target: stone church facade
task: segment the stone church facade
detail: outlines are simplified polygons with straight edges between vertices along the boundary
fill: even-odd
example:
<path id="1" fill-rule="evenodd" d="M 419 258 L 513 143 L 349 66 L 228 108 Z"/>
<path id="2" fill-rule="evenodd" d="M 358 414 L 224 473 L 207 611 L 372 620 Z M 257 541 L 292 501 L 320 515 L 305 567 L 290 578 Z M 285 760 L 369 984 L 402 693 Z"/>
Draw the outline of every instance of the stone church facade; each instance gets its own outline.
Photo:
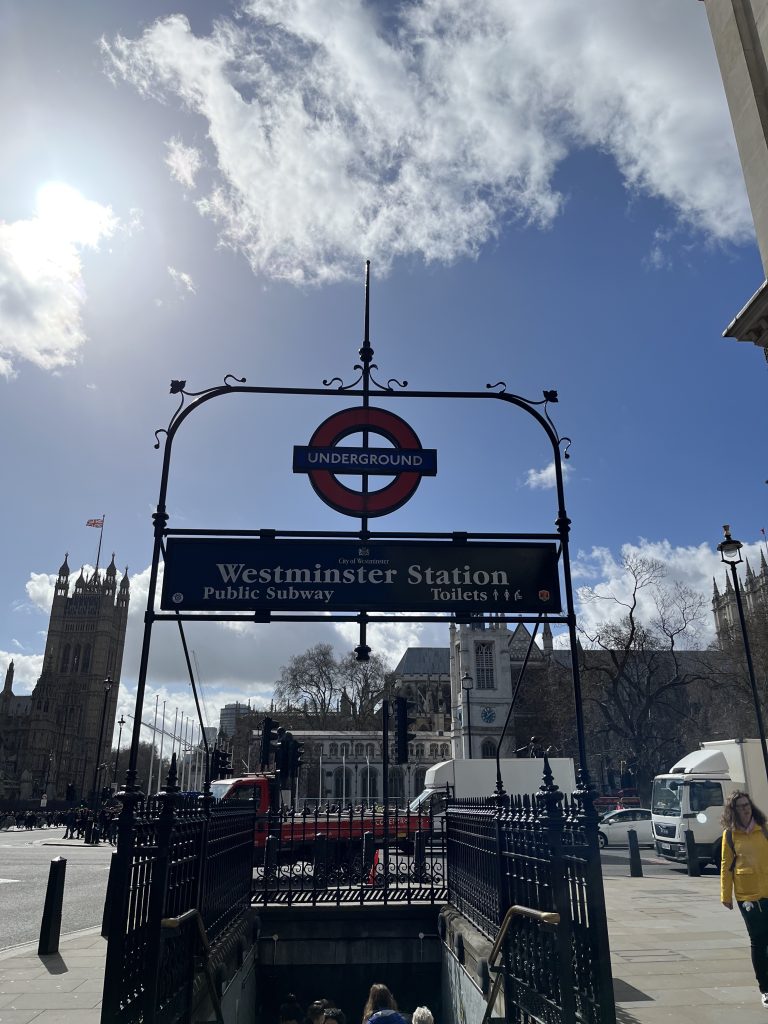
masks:
<path id="1" fill-rule="evenodd" d="M 127 570 L 119 582 L 113 556 L 108 567 L 86 578 L 81 570 L 70 593 L 70 571 L 66 557 L 57 575 L 41 675 L 31 695 L 13 694 L 14 665 L 11 661 L 0 698 L 0 798 L 25 800 L 41 798 L 65 799 L 68 785 L 73 784 L 77 799 L 90 797 L 99 761 L 108 760 L 114 726 L 130 596 Z"/>
<path id="2" fill-rule="evenodd" d="M 744 613 L 752 632 L 757 636 L 765 636 L 768 625 L 768 564 L 761 550 L 759 571 L 755 573 L 747 559 L 744 578 L 740 580 Z M 724 589 L 721 593 L 715 579 L 712 604 L 717 638 L 721 647 L 726 648 L 735 636 L 740 643 L 741 633 L 735 594 L 733 588 L 730 575 L 726 572 Z"/>

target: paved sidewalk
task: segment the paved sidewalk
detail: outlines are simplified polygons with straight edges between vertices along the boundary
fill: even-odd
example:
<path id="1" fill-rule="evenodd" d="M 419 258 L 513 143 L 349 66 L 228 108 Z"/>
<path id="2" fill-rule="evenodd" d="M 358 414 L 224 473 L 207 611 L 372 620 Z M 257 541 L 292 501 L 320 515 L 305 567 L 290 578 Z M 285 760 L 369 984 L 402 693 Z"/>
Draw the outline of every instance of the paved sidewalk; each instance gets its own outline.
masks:
<path id="1" fill-rule="evenodd" d="M 0 1024 L 85 1024 L 99 1024 L 107 941 L 100 937 L 100 929 L 96 928 L 61 938 L 58 955 L 38 956 L 36 943 L 0 951 Z"/>
<path id="2" fill-rule="evenodd" d="M 719 903 L 719 877 L 690 878 L 676 871 L 673 877 L 611 878 L 604 881 L 619 1024 L 668 1024 L 722 1024 L 724 1019 L 737 1019 L 742 1024 L 768 1020 L 768 1009 L 763 1008 L 752 968 L 746 931 L 739 910 L 729 911 Z"/>
<path id="3" fill-rule="evenodd" d="M 712 876 L 695 879 L 676 873 L 670 877 L 606 878 L 605 888 L 619 1024 L 721 1024 L 725 1016 L 738 1018 L 739 1024 L 768 1023 L 768 1011 L 762 1007 L 753 974 L 745 929 L 738 911 L 729 912 L 719 904 L 719 880 Z M 99 1020 L 106 944 L 96 928 L 61 939 L 59 955 L 38 958 L 37 943 L 0 952 L 0 1024 L 96 1024 Z"/>

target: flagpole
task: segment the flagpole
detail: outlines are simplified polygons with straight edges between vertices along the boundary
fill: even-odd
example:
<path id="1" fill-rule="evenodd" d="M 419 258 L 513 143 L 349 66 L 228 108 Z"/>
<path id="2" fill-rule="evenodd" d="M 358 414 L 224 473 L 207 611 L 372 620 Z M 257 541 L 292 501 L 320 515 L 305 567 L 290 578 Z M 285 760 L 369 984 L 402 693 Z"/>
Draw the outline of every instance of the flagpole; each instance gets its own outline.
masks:
<path id="1" fill-rule="evenodd" d="M 98 546 L 96 562 L 95 570 L 97 573 L 99 565 L 100 554 L 102 543 L 105 518 L 105 514 L 103 514 L 101 518 L 100 536 Z"/>
<path id="2" fill-rule="evenodd" d="M 153 727 L 152 732 L 152 744 L 150 754 L 149 779 L 147 787 L 147 793 L 151 795 L 152 789 L 153 765 L 154 761 L 156 733 L 158 712 L 159 694 L 156 694 L 156 702 Z"/>

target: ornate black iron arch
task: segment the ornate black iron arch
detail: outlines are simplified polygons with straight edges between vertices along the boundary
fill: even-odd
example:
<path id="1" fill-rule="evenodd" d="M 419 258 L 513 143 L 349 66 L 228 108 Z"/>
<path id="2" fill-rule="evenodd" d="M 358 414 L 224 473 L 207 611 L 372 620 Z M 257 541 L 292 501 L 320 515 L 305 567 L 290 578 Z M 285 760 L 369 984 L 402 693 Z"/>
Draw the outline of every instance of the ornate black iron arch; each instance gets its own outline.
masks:
<path id="1" fill-rule="evenodd" d="M 160 558 L 164 556 L 164 538 L 173 535 L 237 535 L 243 537 L 318 537 L 351 538 L 363 543 L 374 538 L 444 539 L 556 541 L 562 569 L 566 610 L 564 615 L 548 615 L 549 621 L 568 625 L 580 767 L 580 789 L 588 788 L 575 613 L 569 555 L 570 520 L 566 514 L 562 461 L 569 458 L 570 438 L 560 435 L 549 414 L 549 406 L 559 401 L 557 391 L 545 390 L 541 399 L 533 400 L 508 392 L 504 381 L 488 384 L 483 391 L 408 390 L 408 382 L 390 378 L 385 385 L 377 381 L 371 372 L 375 369 L 369 331 L 370 264 L 366 264 L 364 337 L 354 369 L 358 375 L 350 385 L 337 376 L 323 381 L 323 388 L 276 387 L 248 385 L 246 378 L 228 374 L 221 385 L 198 391 L 188 390 L 186 380 L 171 381 L 170 393 L 181 397 L 167 427 L 155 431 L 156 449 L 165 437 L 158 504 L 153 514 L 154 542 L 137 689 L 136 711 L 125 791 L 135 792 L 139 735 L 149 661 L 152 627 L 155 621 L 170 620 L 180 623 L 184 620 L 317 621 L 317 614 L 269 613 L 256 615 L 211 613 L 158 613 L 155 609 Z M 516 407 L 534 419 L 547 436 L 552 447 L 558 508 L 554 533 L 522 534 L 509 533 L 475 534 L 402 533 L 370 530 L 367 515 L 360 515 L 360 528 L 355 531 L 288 531 L 260 530 L 246 531 L 169 529 L 166 505 L 173 445 L 177 433 L 189 416 L 211 400 L 235 394 L 346 397 L 360 398 L 363 409 L 369 406 L 372 395 L 383 401 L 418 399 L 500 401 Z M 366 641 L 366 629 L 369 622 L 408 621 L 467 621 L 455 612 L 420 614 L 375 615 L 362 610 L 356 614 L 323 615 L 323 621 L 356 621 L 360 628 L 360 643 L 356 649 L 359 660 L 366 660 L 370 651 Z M 503 621 L 542 622 L 542 615 L 500 615 Z M 363 448 L 368 446 L 367 432 L 363 427 Z M 367 487 L 367 476 L 362 475 L 364 492 Z"/>

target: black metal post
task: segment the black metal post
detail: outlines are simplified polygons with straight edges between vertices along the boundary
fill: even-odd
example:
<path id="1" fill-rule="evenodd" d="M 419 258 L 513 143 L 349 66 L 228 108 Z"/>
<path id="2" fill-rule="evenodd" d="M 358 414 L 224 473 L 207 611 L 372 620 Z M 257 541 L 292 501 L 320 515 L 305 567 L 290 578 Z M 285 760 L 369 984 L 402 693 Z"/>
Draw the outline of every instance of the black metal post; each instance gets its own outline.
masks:
<path id="1" fill-rule="evenodd" d="M 768 747 L 766 743 L 766 735 L 756 683 L 754 668 L 741 595 L 741 590 L 736 567 L 737 563 L 729 562 L 731 569 L 739 619 L 749 678 L 756 719 L 766 775 L 768 779 Z"/>
<path id="2" fill-rule="evenodd" d="M 461 680 L 462 693 L 466 693 L 466 711 L 467 741 L 467 755 L 468 759 L 472 759 L 471 713 L 470 696 L 470 692 L 473 688 L 473 681 L 468 672 L 465 672 Z"/>
<path id="3" fill-rule="evenodd" d="M 119 761 L 121 738 L 123 725 L 126 723 L 122 715 L 118 722 L 119 728 L 119 733 L 115 759 L 113 779 L 117 781 L 118 777 Z"/>
<path id="4" fill-rule="evenodd" d="M 104 682 L 104 697 L 101 718 L 93 783 L 92 804 L 94 811 L 98 808 L 99 803 L 98 778 L 101 766 L 101 754 L 104 735 L 104 731 L 108 701 L 113 683 L 111 677 L 107 676 Z"/>
<path id="5" fill-rule="evenodd" d="M 384 810 L 383 831 L 383 880 L 385 899 L 387 892 L 389 868 L 389 780 L 388 776 L 389 768 L 389 700 L 385 698 L 382 703 L 382 763 L 383 777 L 382 786 Z"/>
<path id="6" fill-rule="evenodd" d="M 696 853 L 695 838 L 693 831 L 689 827 L 685 832 L 686 855 L 687 863 L 687 872 L 690 877 L 700 877 L 700 866 L 698 857 Z"/>
<path id="7" fill-rule="evenodd" d="M 636 829 L 629 829 L 627 833 L 630 859 L 630 877 L 643 877 L 643 871 Z"/>
<path id="8" fill-rule="evenodd" d="M 59 944 L 65 878 L 67 860 L 61 857 L 56 857 L 50 862 L 49 877 L 46 893 L 38 947 L 38 955 L 50 955 L 58 952 Z"/>

